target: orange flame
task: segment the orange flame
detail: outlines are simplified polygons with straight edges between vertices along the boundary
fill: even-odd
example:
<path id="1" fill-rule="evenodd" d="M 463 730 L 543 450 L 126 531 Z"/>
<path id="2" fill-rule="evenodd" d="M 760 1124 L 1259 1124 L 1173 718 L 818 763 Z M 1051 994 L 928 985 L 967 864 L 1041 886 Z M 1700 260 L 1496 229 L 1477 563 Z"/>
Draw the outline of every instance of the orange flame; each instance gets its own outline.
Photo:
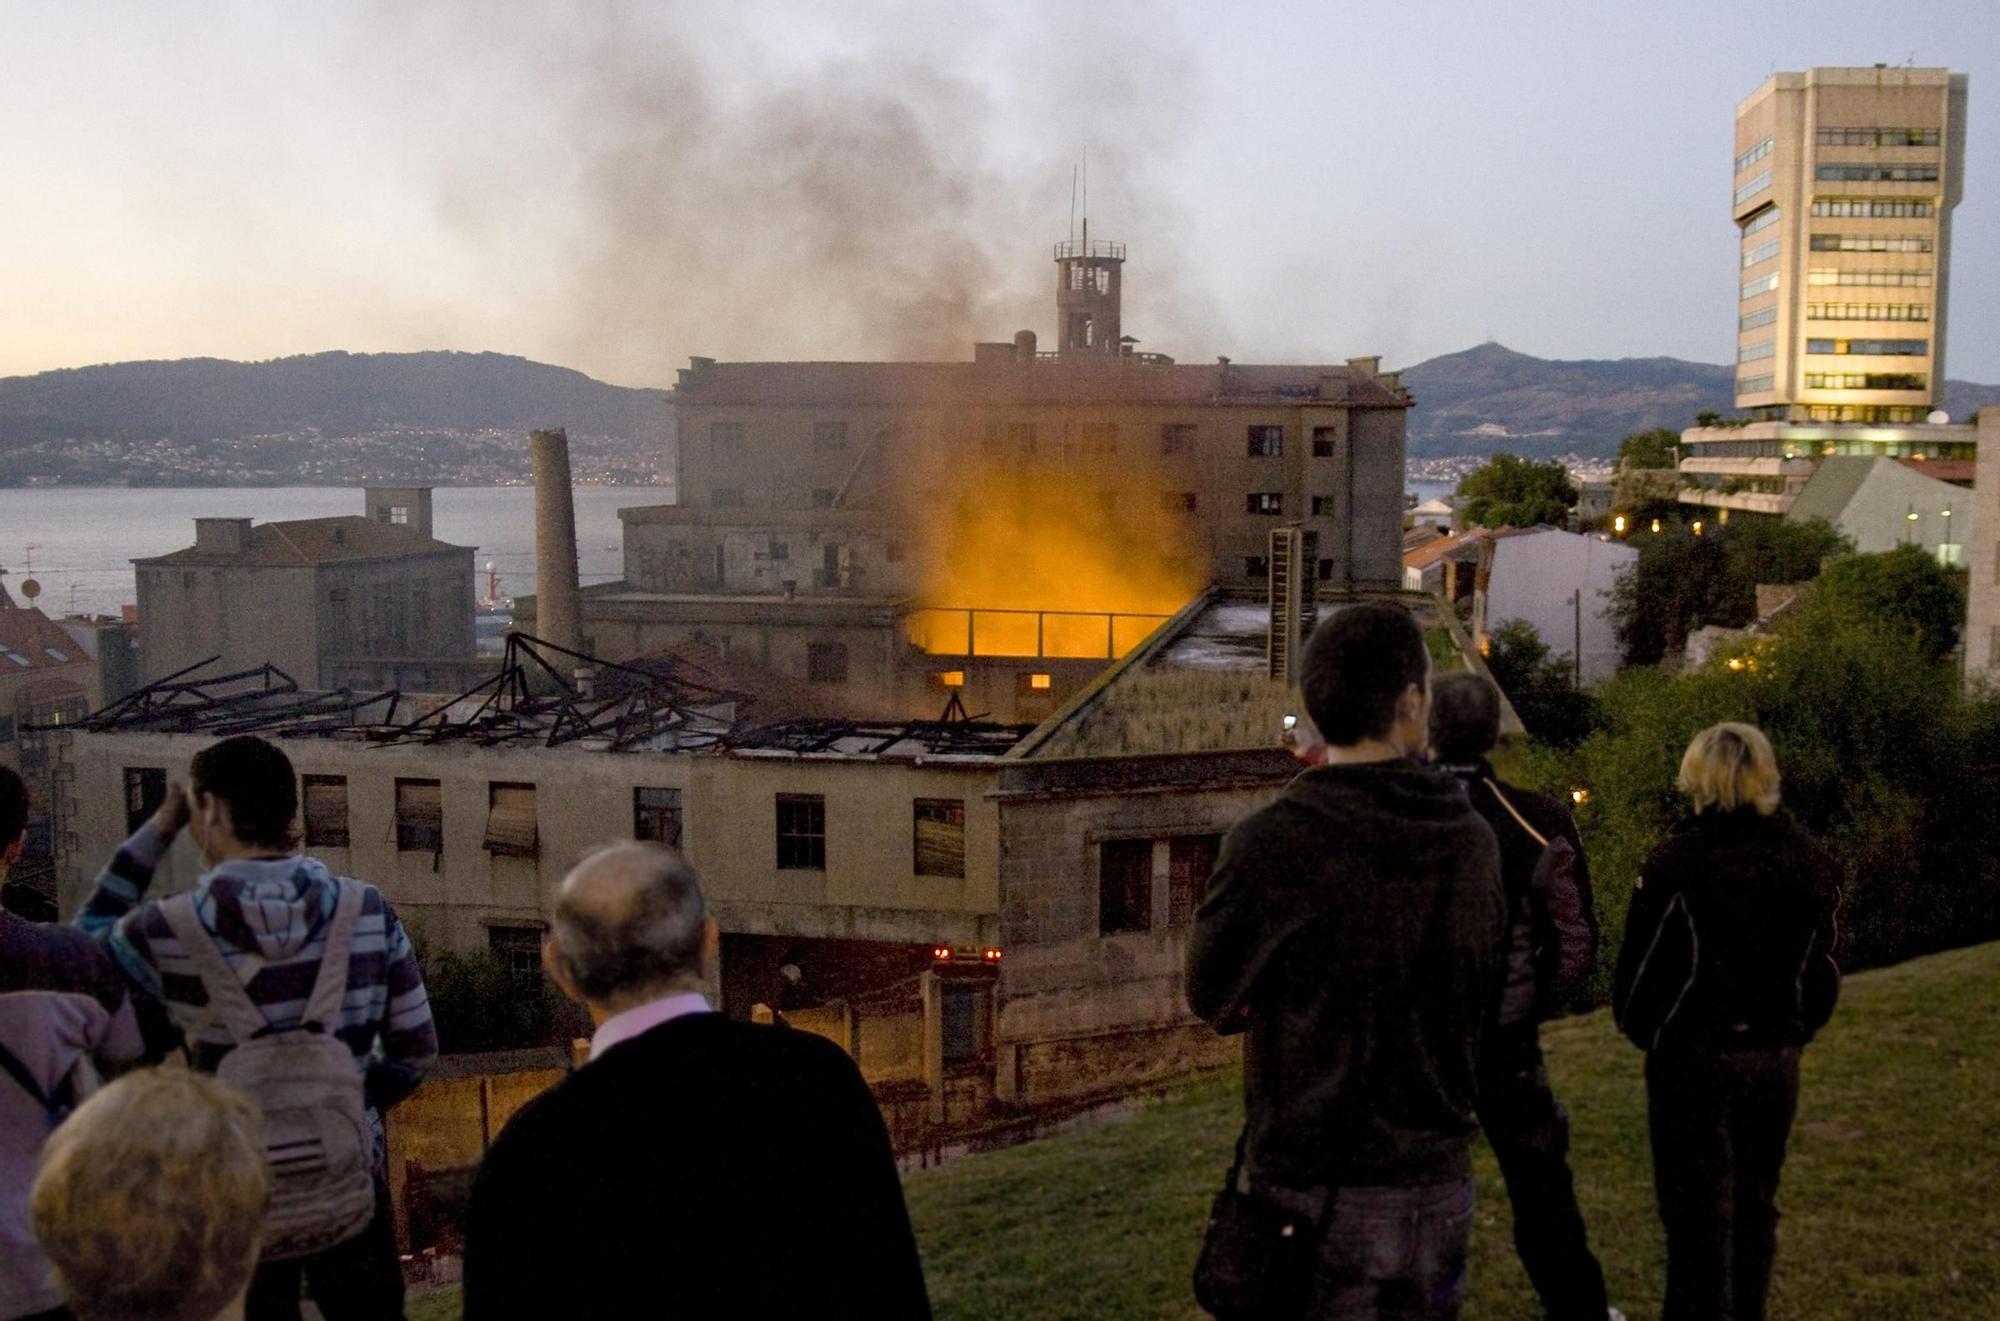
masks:
<path id="1" fill-rule="evenodd" d="M 1148 476 L 1105 466 L 1040 470 L 988 462 L 962 469 L 944 492 L 918 505 L 922 598 L 930 608 L 911 615 L 909 634 L 914 643 L 937 654 L 1110 658 L 1126 653 L 1199 591 L 1205 578 L 1205 556 L 1195 516 L 1181 497 Z"/>

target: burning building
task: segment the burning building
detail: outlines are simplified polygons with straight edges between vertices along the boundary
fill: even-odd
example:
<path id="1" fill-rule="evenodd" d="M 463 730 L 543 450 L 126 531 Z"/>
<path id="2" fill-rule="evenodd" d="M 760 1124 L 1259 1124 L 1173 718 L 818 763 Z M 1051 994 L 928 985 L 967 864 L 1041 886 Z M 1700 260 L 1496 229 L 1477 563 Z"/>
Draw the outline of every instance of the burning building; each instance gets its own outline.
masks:
<path id="1" fill-rule="evenodd" d="M 1056 245 L 1058 342 L 1045 352 L 1032 331 L 973 347 L 971 361 L 734 363 L 694 358 L 670 395 L 677 437 L 677 505 L 624 509 L 624 578 L 582 592 L 583 649 L 619 658 L 694 638 L 825 690 L 830 703 L 875 716 L 931 714 L 950 696 L 1006 719 L 1042 719 L 1209 585 L 1264 591 L 1272 529 L 1293 524 L 1312 533 L 1317 550 L 1308 571 L 1331 590 L 1393 590 L 1399 582 L 1406 391 L 1373 357 L 1317 366 L 1188 365 L 1138 350 L 1122 329 L 1123 244 L 1087 240 Z M 520 601 L 516 620 L 543 633 L 534 600 Z"/>

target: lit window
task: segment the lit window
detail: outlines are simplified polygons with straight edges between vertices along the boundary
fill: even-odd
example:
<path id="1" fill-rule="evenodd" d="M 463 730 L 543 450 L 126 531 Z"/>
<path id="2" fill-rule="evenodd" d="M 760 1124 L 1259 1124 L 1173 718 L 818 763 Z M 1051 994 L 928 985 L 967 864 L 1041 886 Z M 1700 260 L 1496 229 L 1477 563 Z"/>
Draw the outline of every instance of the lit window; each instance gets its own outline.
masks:
<path id="1" fill-rule="evenodd" d="M 951 670 L 939 672 L 935 676 L 940 685 L 949 688 L 960 688 L 964 686 L 966 681 L 965 670 Z"/>
<path id="2" fill-rule="evenodd" d="M 1246 511 L 1251 514 L 1272 515 L 1281 515 L 1283 511 L 1283 497 L 1281 492 L 1257 492 L 1246 495 Z"/>
<path id="3" fill-rule="evenodd" d="M 1047 673 L 1032 673 L 1028 676 L 1029 688 L 1037 690 L 1049 690 L 1052 685 L 1052 676 Z"/>

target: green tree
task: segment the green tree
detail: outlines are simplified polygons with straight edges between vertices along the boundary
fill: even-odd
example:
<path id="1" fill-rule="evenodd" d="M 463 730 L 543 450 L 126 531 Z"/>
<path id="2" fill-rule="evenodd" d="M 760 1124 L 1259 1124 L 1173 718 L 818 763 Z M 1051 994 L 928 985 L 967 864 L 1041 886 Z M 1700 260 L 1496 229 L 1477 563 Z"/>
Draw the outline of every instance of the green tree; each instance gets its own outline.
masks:
<path id="1" fill-rule="evenodd" d="M 1818 609 L 1849 619 L 1876 622 L 1889 632 L 1910 637 L 1928 662 L 1942 662 L 1956 647 L 1966 604 L 1953 574 L 1918 546 L 1906 545 L 1884 553 L 1844 555 L 1828 562 L 1813 597 Z"/>
<path id="2" fill-rule="evenodd" d="M 1696 425 L 1702 427 L 1711 427 L 1721 425 L 1725 419 L 1717 412 L 1713 410 L 1702 410 L 1696 416 Z"/>
<path id="3" fill-rule="evenodd" d="M 1817 576 L 1822 563 L 1852 546 L 1823 520 L 1793 521 L 1752 517 L 1695 533 L 1692 528 L 1663 518 L 1661 532 L 1635 531 L 1628 540 L 1640 550 L 1639 562 L 1615 586 L 1610 613 L 1629 664 L 1654 664 L 1683 647 L 1688 633 L 1703 624 L 1742 628 L 1756 618 L 1756 589 L 1759 584 L 1807 581 Z"/>
<path id="4" fill-rule="evenodd" d="M 1677 450 L 1679 443 L 1679 434 L 1667 428 L 1655 428 L 1629 434 L 1620 443 L 1617 458 L 1619 467 L 1640 470 L 1662 470 L 1676 467 Z"/>
<path id="5" fill-rule="evenodd" d="M 1530 735 L 1546 743 L 1571 748 L 1591 732 L 1592 708 L 1590 696 L 1575 685 L 1571 663 L 1554 655 L 1529 622 L 1517 619 L 1505 622 L 1492 632 L 1486 662 L 1491 676 L 1506 695 Z"/>
<path id="6" fill-rule="evenodd" d="M 553 1044 L 567 1038 L 573 1026 L 567 1003 L 545 977 L 516 973 L 490 951 L 432 953 L 420 949 L 426 988 L 443 1051 L 450 1053 L 494 1051 Z"/>
<path id="7" fill-rule="evenodd" d="M 1510 454 L 1498 454 L 1482 467 L 1462 479 L 1457 488 L 1461 521 L 1472 527 L 1529 527 L 1544 523 L 1562 525 L 1579 494 L 1561 462 L 1535 463 Z"/>

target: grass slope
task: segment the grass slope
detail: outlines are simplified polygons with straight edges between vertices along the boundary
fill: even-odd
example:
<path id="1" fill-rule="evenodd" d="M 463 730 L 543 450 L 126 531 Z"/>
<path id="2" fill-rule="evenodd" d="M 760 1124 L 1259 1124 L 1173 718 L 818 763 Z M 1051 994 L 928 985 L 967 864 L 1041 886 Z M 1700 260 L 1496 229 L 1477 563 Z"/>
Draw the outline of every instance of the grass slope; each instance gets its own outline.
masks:
<path id="1" fill-rule="evenodd" d="M 1773 1318 L 1931 1318 L 1988 1315 L 2000 1300 L 2000 1202 L 1993 1190 L 2000 1120 L 2000 944 L 1942 954 L 1851 978 L 1838 1016 L 1806 1056 L 1802 1103 L 1781 1193 L 1783 1220 Z M 939 1318 L 1189 1318 L 1197 1315 L 1187 1284 L 1208 1199 L 1225 1168 L 1240 1118 L 1237 1076 L 1233 1071 L 1200 1080 L 1128 1119 L 912 1174 L 905 1184 Z M 1544 1035 L 1556 1086 L 1574 1117 L 1573 1161 L 1587 1218 L 1616 1302 L 1636 1321 L 1657 1315 L 1665 1262 L 1651 1192 L 1640 1059 L 1601 1013 L 1552 1025 Z M 1470 1318 L 1540 1317 L 1511 1247 L 1508 1208 L 1491 1159 L 1481 1148 Z M 438 1321 L 456 1314 L 454 1297 L 433 1297 L 410 1309 L 415 1321 Z"/>

